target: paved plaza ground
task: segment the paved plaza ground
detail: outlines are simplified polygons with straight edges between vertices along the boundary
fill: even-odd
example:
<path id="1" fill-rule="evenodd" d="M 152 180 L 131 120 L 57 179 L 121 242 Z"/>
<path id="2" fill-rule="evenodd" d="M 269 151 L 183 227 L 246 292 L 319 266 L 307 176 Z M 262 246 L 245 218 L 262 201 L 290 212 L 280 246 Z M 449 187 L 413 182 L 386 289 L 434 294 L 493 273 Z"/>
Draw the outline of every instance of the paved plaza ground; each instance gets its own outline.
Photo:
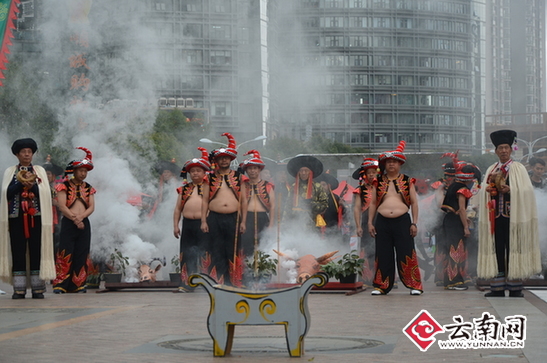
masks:
<path id="1" fill-rule="evenodd" d="M 399 287 L 386 296 L 370 296 L 370 290 L 349 296 L 342 293 L 310 293 L 308 304 L 312 320 L 310 329 L 305 341 L 306 354 L 300 358 L 290 358 L 286 348 L 283 328 L 279 326 L 262 326 L 236 327 L 232 354 L 224 358 L 213 358 L 211 339 L 208 334 L 206 322 L 210 306 L 209 297 L 201 287 L 194 293 L 172 293 L 172 289 L 109 292 L 100 294 L 91 289 L 85 294 L 54 295 L 50 285 L 43 301 L 31 299 L 28 292 L 26 300 L 11 300 L 12 287 L 0 282 L 0 288 L 8 293 L 0 296 L 0 362 L 220 362 L 225 360 L 229 362 L 416 362 L 547 362 L 547 290 L 541 287 L 525 291 L 525 298 L 485 298 L 484 293 L 473 287 L 466 291 L 447 291 L 430 281 L 425 283 L 423 296 L 409 296 L 409 289 Z M 505 317 L 519 315 L 527 317 L 525 345 L 523 349 L 462 349 L 442 350 L 437 342 L 423 352 L 401 331 L 421 310 L 425 310 L 441 325 L 454 323 L 453 317 L 460 315 L 466 323 L 478 319 L 487 311 L 503 324 Z M 448 340 L 448 332 L 435 335 L 436 340 Z"/>

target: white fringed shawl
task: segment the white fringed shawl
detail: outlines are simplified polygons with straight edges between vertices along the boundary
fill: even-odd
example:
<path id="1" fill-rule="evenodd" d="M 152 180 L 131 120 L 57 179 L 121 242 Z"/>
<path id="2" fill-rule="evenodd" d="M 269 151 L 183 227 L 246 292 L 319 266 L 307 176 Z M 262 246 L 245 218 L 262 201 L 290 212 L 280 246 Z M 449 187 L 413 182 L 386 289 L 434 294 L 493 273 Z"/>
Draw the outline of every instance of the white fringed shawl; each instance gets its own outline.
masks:
<path id="1" fill-rule="evenodd" d="M 51 191 L 45 170 L 40 166 L 33 165 L 33 169 L 41 181 L 38 185 L 42 226 L 41 235 L 41 251 L 40 278 L 44 280 L 51 280 L 56 277 L 54 256 L 52 210 Z M 7 189 L 18 166 L 12 166 L 5 171 L 2 184 L 2 194 L 0 197 L 0 277 L 4 282 L 11 283 L 12 273 L 12 259 L 9 233 L 8 212 Z"/>
<path id="2" fill-rule="evenodd" d="M 541 260 L 538 233 L 538 222 L 536 202 L 532 184 L 525 168 L 521 163 L 511 162 L 509 172 L 509 182 L 511 198 L 510 205 L 510 226 L 509 231 L 510 237 L 509 264 L 508 279 L 525 279 L 541 271 Z M 487 204 L 489 200 L 489 195 L 485 190 L 487 179 L 496 165 L 496 163 L 488 168 L 480 194 L 479 225 L 479 241 L 477 273 L 479 278 L 491 279 L 498 274 L 494 237 L 490 232 L 490 224 Z"/>

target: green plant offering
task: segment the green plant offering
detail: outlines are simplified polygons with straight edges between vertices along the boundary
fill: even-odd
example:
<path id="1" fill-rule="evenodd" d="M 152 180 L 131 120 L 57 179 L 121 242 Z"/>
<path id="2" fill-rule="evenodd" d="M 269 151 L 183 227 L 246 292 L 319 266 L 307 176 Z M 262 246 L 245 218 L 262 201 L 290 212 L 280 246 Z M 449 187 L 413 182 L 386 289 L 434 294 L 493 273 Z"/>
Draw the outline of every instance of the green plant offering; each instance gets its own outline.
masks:
<path id="1" fill-rule="evenodd" d="M 255 253 L 256 261 L 254 257 L 253 259 L 248 258 L 246 261 L 246 265 L 250 272 L 253 278 L 257 279 L 268 278 L 272 276 L 277 274 L 277 268 L 278 260 L 276 259 L 270 258 L 270 255 L 262 251 L 258 251 Z"/>
<path id="2" fill-rule="evenodd" d="M 181 264 L 180 266 L 181 259 L 179 254 L 173 256 L 170 262 L 174 267 L 174 272 L 177 273 L 181 273 Z"/>
<path id="3" fill-rule="evenodd" d="M 110 273 L 122 273 L 125 277 L 125 270 L 129 265 L 128 257 L 127 256 L 123 256 L 121 252 L 117 249 L 116 248 L 112 254 L 111 252 L 110 258 L 110 262 L 107 266 Z"/>
<path id="4" fill-rule="evenodd" d="M 337 261 L 332 261 L 322 266 L 322 271 L 326 273 L 330 278 L 334 278 L 339 279 L 353 274 L 358 275 L 356 274 L 362 275 L 363 270 L 364 266 L 364 259 L 359 256 L 355 250 L 352 251 L 343 255 L 342 258 Z"/>

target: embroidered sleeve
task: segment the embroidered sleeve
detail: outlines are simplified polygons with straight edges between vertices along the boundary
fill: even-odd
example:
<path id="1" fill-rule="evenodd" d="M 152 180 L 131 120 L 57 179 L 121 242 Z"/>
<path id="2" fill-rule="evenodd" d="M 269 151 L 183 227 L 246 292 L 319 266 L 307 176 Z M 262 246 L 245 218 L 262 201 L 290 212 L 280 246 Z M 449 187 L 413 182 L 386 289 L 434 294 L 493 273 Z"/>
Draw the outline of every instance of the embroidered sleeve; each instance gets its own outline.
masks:
<path id="1" fill-rule="evenodd" d="M 95 192 L 97 192 L 95 188 L 91 187 L 90 191 L 90 195 L 93 195 L 97 193 Z"/>
<path id="2" fill-rule="evenodd" d="M 64 183 L 60 183 L 55 186 L 55 191 L 57 192 L 64 191 L 62 190 L 66 191 L 67 189 L 66 185 Z"/>
<path id="3" fill-rule="evenodd" d="M 360 187 L 356 187 L 353 191 L 352 193 L 354 194 L 358 194 L 356 195 L 360 194 Z"/>
<path id="4" fill-rule="evenodd" d="M 462 194 L 466 199 L 470 199 L 473 195 L 471 191 L 470 190 L 466 188 L 462 188 L 457 191 L 457 194 Z"/>
<path id="5" fill-rule="evenodd" d="M 410 184 L 416 184 L 416 179 L 414 178 L 410 178 L 409 181 Z"/>
<path id="6" fill-rule="evenodd" d="M 176 187 L 177 194 L 181 194 L 182 192 L 183 187 L 182 186 L 177 188 Z"/>

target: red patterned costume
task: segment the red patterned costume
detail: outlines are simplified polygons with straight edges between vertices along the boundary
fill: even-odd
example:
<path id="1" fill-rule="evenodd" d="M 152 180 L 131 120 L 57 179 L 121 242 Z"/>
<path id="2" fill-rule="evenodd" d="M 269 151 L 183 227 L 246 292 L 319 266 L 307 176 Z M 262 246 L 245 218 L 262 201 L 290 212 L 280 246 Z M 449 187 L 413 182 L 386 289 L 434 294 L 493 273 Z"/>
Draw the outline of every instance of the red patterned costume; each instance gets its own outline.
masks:
<path id="1" fill-rule="evenodd" d="M 91 238 L 91 229 L 89 220 L 87 217 L 82 220 L 81 224 L 72 220 L 64 214 L 61 223 L 60 243 L 56 256 L 56 271 L 57 275 L 53 283 L 53 287 L 54 293 L 61 293 L 85 291 L 87 276 L 87 260 L 89 255 Z M 82 202 L 87 211 L 90 206 L 93 196 L 97 192 L 91 185 L 84 181 L 76 185 L 72 179 L 57 185 L 55 188 L 58 194 L 62 193 L 66 194 L 66 210 L 69 210 L 78 201 Z M 80 148 L 87 152 L 87 158 L 81 161 L 72 161 L 68 166 L 64 174 L 70 174 L 80 167 L 89 170 L 93 168 L 91 161 L 91 153 L 86 149 Z"/>
<path id="2" fill-rule="evenodd" d="M 419 266 L 414 243 L 414 237 L 417 233 L 417 225 L 413 223 L 408 210 L 405 214 L 383 216 L 380 206 L 388 199 L 386 195 L 390 195 L 390 203 L 386 202 L 386 205 L 393 204 L 393 196 L 399 195 L 403 204 L 411 210 L 413 219 L 418 220 L 417 201 L 414 188 L 415 179 L 399 172 L 399 167 L 407 160 L 403 153 L 405 142 L 401 141 L 397 149 L 380 155 L 379 162 L 381 172 L 370 209 L 369 220 L 369 233 L 375 234 L 376 262 L 376 269 L 373 284 L 375 288 L 371 295 L 384 295 L 390 292 L 393 287 L 396 267 L 400 278 L 404 285 L 411 290 L 411 295 L 420 295 L 423 291 Z M 374 225 L 372 222 L 374 214 L 378 211 Z M 395 191 L 389 191 L 392 186 Z M 398 203 L 394 203 L 400 212 L 398 207 Z M 382 171 L 387 170 L 385 175 Z"/>
<path id="3" fill-rule="evenodd" d="M 443 283 L 446 289 L 455 290 L 467 290 L 466 283 L 470 281 L 467 271 L 468 250 L 467 249 L 467 238 L 470 234 L 467 219 L 466 209 L 472 194 L 469 188 L 472 186 L 474 179 L 480 180 L 480 173 L 477 168 L 462 161 L 458 162 L 455 158 L 454 164 L 456 168 L 455 181 L 448 188 L 442 206 L 442 210 L 446 213 L 443 220 L 443 240 L 444 244 L 439 245 L 440 253 L 444 258 Z"/>

